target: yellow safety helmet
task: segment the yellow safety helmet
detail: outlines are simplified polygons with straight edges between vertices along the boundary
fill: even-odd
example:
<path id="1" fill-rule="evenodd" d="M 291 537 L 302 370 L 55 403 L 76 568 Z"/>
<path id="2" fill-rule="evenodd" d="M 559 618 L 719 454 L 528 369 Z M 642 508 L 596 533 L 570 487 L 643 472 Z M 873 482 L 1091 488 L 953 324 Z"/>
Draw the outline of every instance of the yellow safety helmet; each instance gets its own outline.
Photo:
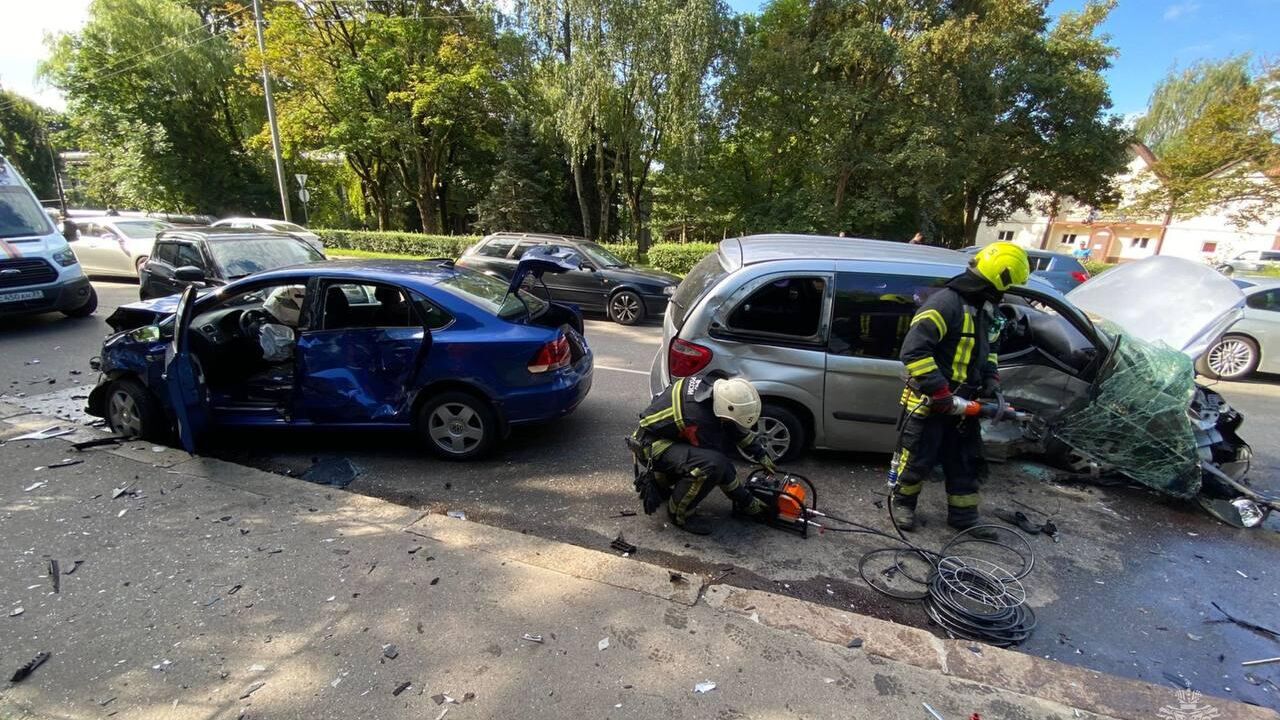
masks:
<path id="1" fill-rule="evenodd" d="M 1029 279 L 1030 267 L 1026 251 L 1015 243 L 1001 241 L 990 244 L 980 250 L 970 263 L 971 267 L 1001 292 L 1008 290 L 1011 286 L 1023 284 Z"/>

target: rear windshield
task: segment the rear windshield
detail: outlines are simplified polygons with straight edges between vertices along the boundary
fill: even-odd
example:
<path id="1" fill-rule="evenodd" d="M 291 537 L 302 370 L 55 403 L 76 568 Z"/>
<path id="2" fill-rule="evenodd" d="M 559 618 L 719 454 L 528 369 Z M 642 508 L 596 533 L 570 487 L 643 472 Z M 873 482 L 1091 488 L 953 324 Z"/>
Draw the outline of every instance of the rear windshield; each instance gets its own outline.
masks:
<path id="1" fill-rule="evenodd" d="M 208 243 L 209 250 L 215 261 L 224 269 L 227 279 L 234 279 L 256 273 L 295 265 L 324 260 L 323 256 L 308 245 L 292 238 L 279 236 L 247 239 L 221 240 Z"/>
<path id="2" fill-rule="evenodd" d="M 115 226 L 128 237 L 138 239 L 154 239 L 159 232 L 174 227 L 170 223 L 152 220 L 140 220 L 136 221 L 115 221 Z"/>
<path id="3" fill-rule="evenodd" d="M 0 186 L 0 239 L 30 236 L 41 236 L 50 234 L 53 230 L 47 215 L 27 190 L 19 184 Z"/>
<path id="4" fill-rule="evenodd" d="M 723 264 L 718 250 L 706 256 L 693 267 L 677 288 L 672 299 L 672 304 L 674 308 L 673 319 L 677 328 L 682 327 L 690 311 L 710 289 L 728 274 L 728 270 Z"/>
<path id="5" fill-rule="evenodd" d="M 523 315 L 527 304 L 530 316 L 536 317 L 546 307 L 546 302 L 523 290 L 519 290 L 519 297 L 507 294 L 508 284 L 489 275 L 458 267 L 455 274 L 439 282 L 437 286 L 474 304 L 501 318 L 506 319 Z"/>

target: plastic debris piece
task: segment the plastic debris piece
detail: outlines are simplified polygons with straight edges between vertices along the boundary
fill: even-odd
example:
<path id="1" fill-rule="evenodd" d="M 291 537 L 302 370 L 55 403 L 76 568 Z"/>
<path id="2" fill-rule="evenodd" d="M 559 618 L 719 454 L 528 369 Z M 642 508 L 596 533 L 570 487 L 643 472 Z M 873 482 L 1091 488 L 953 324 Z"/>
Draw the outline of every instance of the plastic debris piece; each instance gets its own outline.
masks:
<path id="1" fill-rule="evenodd" d="M 11 682 L 15 683 L 20 682 L 28 677 L 41 665 L 50 658 L 50 653 L 46 651 L 42 651 L 24 665 L 16 670 L 11 677 Z"/>
<path id="2" fill-rule="evenodd" d="M 26 609 L 20 606 L 13 609 L 9 612 L 9 617 L 14 617 L 22 615 Z"/>
<path id="3" fill-rule="evenodd" d="M 118 518 L 122 517 L 128 512 L 128 508 L 124 508 L 117 513 Z"/>
<path id="4" fill-rule="evenodd" d="M 242 694 L 239 699 L 247 699 L 254 693 L 263 687 L 267 683 L 264 681 L 256 681 L 249 686 Z"/>
<path id="5" fill-rule="evenodd" d="M 73 428 L 63 428 L 58 425 L 54 425 L 47 428 L 18 436 L 9 439 L 12 441 L 27 440 L 44 440 L 69 434 L 75 431 Z"/>
<path id="6" fill-rule="evenodd" d="M 1254 527 L 1262 523 L 1265 518 L 1265 514 L 1259 506 L 1254 500 L 1242 497 L 1231 501 L 1231 504 L 1237 508 L 1244 527 Z"/>
<path id="7" fill-rule="evenodd" d="M 420 545 L 419 545 L 408 550 L 408 554 L 415 554 L 424 548 Z"/>
<path id="8" fill-rule="evenodd" d="M 695 693 L 705 694 L 717 688 L 716 682 L 710 681 L 703 681 L 695 685 L 694 690 Z"/>
<path id="9" fill-rule="evenodd" d="M 336 598 L 336 596 L 329 596 L 326 600 L 325 602 L 333 602 Z"/>
<path id="10" fill-rule="evenodd" d="M 398 657 L 398 649 L 396 645 L 392 644 L 383 645 L 383 656 L 389 659 L 394 659 Z"/>
<path id="11" fill-rule="evenodd" d="M 446 716 L 450 709 L 450 708 L 446 706 L 442 710 L 436 717 L 435 720 L 442 720 Z"/>
<path id="12" fill-rule="evenodd" d="M 945 720 L 937 711 L 926 702 L 922 702 L 921 704 L 928 713 L 936 720 Z"/>
<path id="13" fill-rule="evenodd" d="M 159 453 L 164 452 L 166 448 L 159 446 L 153 446 L 149 449 L 154 453 Z"/>
<path id="14" fill-rule="evenodd" d="M 340 676 L 333 679 L 330 683 L 331 687 L 335 688 L 342 682 L 343 678 Z"/>
<path id="15" fill-rule="evenodd" d="M 638 549 L 636 546 L 627 542 L 621 533 L 611 542 L 611 547 L 614 549 L 629 555 L 635 553 Z"/>
<path id="16" fill-rule="evenodd" d="M 446 696 L 442 694 L 437 694 L 432 696 L 431 695 L 431 700 L 437 705 L 444 704 Z"/>
<path id="17" fill-rule="evenodd" d="M 48 562 L 48 576 L 50 577 L 54 594 L 60 593 L 61 572 L 58 560 L 51 558 Z"/>
<path id="18" fill-rule="evenodd" d="M 544 643 L 544 639 L 542 635 L 535 635 L 527 633 L 522 635 L 522 639 L 530 642 L 539 643 Z"/>
<path id="19" fill-rule="evenodd" d="M 669 575 L 670 582 L 675 583 L 684 583 L 688 581 L 682 574 L 677 572 L 671 571 Z"/>
<path id="20" fill-rule="evenodd" d="M 467 518 L 465 511 L 455 510 L 447 511 L 446 515 L 451 518 L 463 520 L 466 520 Z"/>
<path id="21" fill-rule="evenodd" d="M 46 485 L 47 483 L 43 481 L 38 481 L 29 486 L 24 488 L 24 492 L 29 492 L 33 490 L 37 489 Z"/>
<path id="22" fill-rule="evenodd" d="M 72 566 L 68 569 L 62 572 L 65 575 L 70 575 L 76 572 L 76 570 L 86 561 L 80 560 L 74 560 Z"/>
<path id="23" fill-rule="evenodd" d="M 1241 662 L 1241 666 L 1250 667 L 1260 665 L 1280 662 L 1280 657 L 1268 658 Z"/>
<path id="24" fill-rule="evenodd" d="M 300 475 L 301 479 L 314 483 L 341 488 L 345 488 L 361 474 L 362 470 L 352 463 L 348 458 L 343 457 L 324 460 L 314 464 Z"/>
<path id="25" fill-rule="evenodd" d="M 84 461 L 76 459 L 65 458 L 62 460 L 47 466 L 48 469 L 54 469 L 77 465 L 82 463 Z"/>
<path id="26" fill-rule="evenodd" d="M 396 687 L 392 692 L 393 696 L 397 697 L 412 686 L 412 681 L 405 681 Z"/>
<path id="27" fill-rule="evenodd" d="M 604 651 L 610 646 L 610 642 L 608 636 L 600 640 L 597 645 L 599 651 Z"/>
<path id="28" fill-rule="evenodd" d="M 120 445 L 122 438 L 118 436 L 110 436 L 70 444 L 72 448 L 78 451 L 82 451 L 87 449 L 109 445 Z"/>
<path id="29" fill-rule="evenodd" d="M 859 637 L 853 637 L 848 644 L 848 648 L 860 648 L 863 646 L 864 642 L 863 638 Z"/>
<path id="30" fill-rule="evenodd" d="M 233 595 L 243 588 L 243 584 L 236 584 L 230 588 L 227 592 L 228 595 Z"/>

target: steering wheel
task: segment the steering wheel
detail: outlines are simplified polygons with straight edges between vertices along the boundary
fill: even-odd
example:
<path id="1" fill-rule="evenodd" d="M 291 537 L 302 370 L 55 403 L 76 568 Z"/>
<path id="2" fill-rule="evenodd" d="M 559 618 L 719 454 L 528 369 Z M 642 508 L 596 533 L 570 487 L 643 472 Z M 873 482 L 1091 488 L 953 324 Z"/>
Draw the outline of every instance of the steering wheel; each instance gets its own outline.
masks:
<path id="1" fill-rule="evenodd" d="M 250 339 L 256 339 L 263 324 L 269 323 L 274 320 L 273 316 L 265 310 L 257 309 L 250 309 L 242 312 L 239 317 L 238 321 L 239 329 L 243 336 Z"/>

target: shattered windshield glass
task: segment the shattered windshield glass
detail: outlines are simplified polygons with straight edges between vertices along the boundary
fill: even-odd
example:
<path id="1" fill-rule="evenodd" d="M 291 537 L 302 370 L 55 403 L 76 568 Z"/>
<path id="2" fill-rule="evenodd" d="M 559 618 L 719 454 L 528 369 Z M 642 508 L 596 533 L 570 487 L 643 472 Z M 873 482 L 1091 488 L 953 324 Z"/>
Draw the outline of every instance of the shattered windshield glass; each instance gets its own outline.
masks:
<path id="1" fill-rule="evenodd" d="M 1105 463 L 1137 481 L 1159 491 L 1179 497 L 1191 497 L 1200 490 L 1201 476 L 1196 441 L 1188 412 L 1196 390 L 1192 362 L 1187 355 L 1162 343 L 1150 343 L 1126 334 L 1114 325 L 1105 322 L 1099 327 L 1116 342 L 1110 362 L 1101 372 L 1093 401 L 1063 415 L 1054 432 L 1061 440 Z"/>

